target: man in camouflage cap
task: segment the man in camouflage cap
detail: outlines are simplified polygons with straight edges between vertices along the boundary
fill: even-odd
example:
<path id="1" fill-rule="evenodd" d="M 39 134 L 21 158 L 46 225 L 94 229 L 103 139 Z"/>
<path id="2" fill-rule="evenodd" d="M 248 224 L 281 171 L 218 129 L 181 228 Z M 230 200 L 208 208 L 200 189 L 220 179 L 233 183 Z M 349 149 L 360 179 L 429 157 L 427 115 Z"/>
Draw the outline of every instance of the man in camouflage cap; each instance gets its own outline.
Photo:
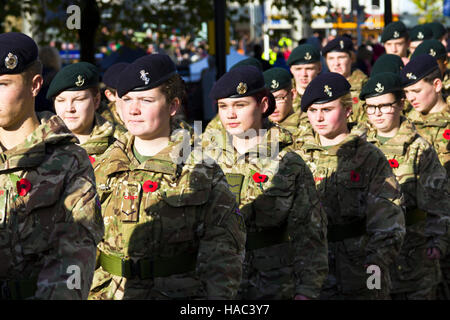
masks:
<path id="1" fill-rule="evenodd" d="M 296 135 L 308 126 L 306 114 L 301 112 L 301 109 L 294 113 L 293 106 L 293 98 L 295 95 L 295 90 L 292 86 L 292 76 L 290 72 L 283 68 L 279 68 L 275 67 L 268 70 L 263 73 L 266 88 L 272 93 L 275 99 L 276 105 L 274 112 L 269 116 L 269 120 L 280 125 L 289 130 L 291 134 Z"/>
<path id="2" fill-rule="evenodd" d="M 215 162 L 197 158 L 192 150 L 193 142 L 192 130 L 189 125 L 173 118 L 181 104 L 181 98 L 185 93 L 183 81 L 170 57 L 162 54 L 153 54 L 136 59 L 121 74 L 117 89 L 118 95 L 124 102 L 122 115 L 128 132 L 122 141 L 117 140 L 95 163 L 97 185 L 102 204 L 105 227 L 105 238 L 99 245 L 99 266 L 95 272 L 90 299 L 231 299 L 235 297 L 241 279 L 246 237 L 244 221 L 222 171 Z"/>
<path id="3" fill-rule="evenodd" d="M 433 33 L 431 29 L 426 25 L 422 25 L 418 25 L 411 29 L 409 33 L 410 43 L 409 48 L 410 54 L 413 54 L 415 50 L 424 40 L 428 40 L 433 38 Z"/>
<path id="4" fill-rule="evenodd" d="M 356 59 L 352 39 L 346 36 L 339 36 L 327 44 L 322 50 L 322 54 L 325 58 L 328 67 L 331 72 L 339 73 L 350 83 L 351 87 L 350 91 L 352 97 L 353 107 L 352 114 L 348 121 L 354 122 L 361 121 L 364 119 L 364 114 L 362 104 L 359 100 L 359 94 L 363 84 L 366 82 L 368 77 L 359 69 L 352 69 L 352 64 Z"/>
<path id="5" fill-rule="evenodd" d="M 357 133 L 351 131 L 352 127 L 347 121 L 352 109 L 350 85 L 342 75 L 331 72 L 320 75 L 309 84 L 302 100 L 302 110 L 307 113 L 312 129 L 298 137 L 295 143 L 296 150 L 309 166 L 315 179 L 322 206 L 326 212 L 328 222 L 329 274 L 321 293 L 321 299 L 388 299 L 390 283 L 389 274 L 389 267 L 399 252 L 405 233 L 402 196 L 399 186 L 386 158 L 379 149 L 369 143 Z M 379 271 L 379 283 L 368 285 L 368 276 L 375 270 Z"/>
<path id="6" fill-rule="evenodd" d="M 399 21 L 395 21 L 388 24 L 384 29 L 381 37 L 381 41 L 384 45 L 387 54 L 392 54 L 397 55 L 402 58 L 403 62 L 406 63 L 408 62 L 408 57 L 409 37 L 406 26 L 403 22 Z"/>
<path id="7" fill-rule="evenodd" d="M 121 114 L 122 100 L 118 97 L 117 92 L 117 82 L 120 77 L 121 72 L 129 63 L 121 62 L 113 65 L 106 70 L 102 78 L 102 82 L 104 83 L 106 87 L 104 91 L 105 96 L 109 102 L 107 105 L 100 106 L 98 113 L 103 116 L 107 120 L 118 125 L 124 126 Z"/>
<path id="8" fill-rule="evenodd" d="M 315 78 L 322 70 L 320 51 L 315 46 L 308 44 L 302 44 L 294 49 L 288 58 L 287 63 L 294 78 L 293 84 L 296 90 L 296 94 L 293 103 L 294 112 L 301 112 L 300 110 L 301 98 L 305 89 L 311 80 Z"/>
<path id="9" fill-rule="evenodd" d="M 47 92 L 47 98 L 53 100 L 56 113 L 65 123 L 68 128 L 73 132 L 80 142 L 80 146 L 84 148 L 87 152 L 91 163 L 95 162 L 97 157 L 104 153 L 109 146 L 118 138 L 125 133 L 125 129 L 121 126 L 108 121 L 95 111 L 99 108 L 101 97 L 99 87 L 99 76 L 97 67 L 87 62 L 79 62 L 65 67 L 57 73 L 51 83 Z"/>
<path id="10" fill-rule="evenodd" d="M 428 142 L 432 144 L 438 155 L 440 161 L 447 171 L 447 176 L 450 177 L 450 107 L 444 100 L 441 94 L 442 88 L 442 77 L 436 60 L 431 56 L 427 54 L 417 56 L 409 62 L 401 72 L 402 84 L 407 99 L 413 107 L 406 115 L 414 124 L 418 131 Z M 446 299 L 450 299 L 450 255 L 448 254 L 441 261 L 441 268 L 443 279 L 441 287 L 441 297 L 445 295 Z"/>
<path id="11" fill-rule="evenodd" d="M 290 132 L 267 119 L 276 109 L 274 100 L 268 98 L 273 96 L 265 86 L 263 74 L 256 68 L 249 66 L 242 66 L 227 73 L 217 81 L 210 94 L 211 98 L 218 103 L 219 115 L 223 129 L 219 131 L 205 131 L 203 137 L 204 152 L 217 161 L 226 175 L 230 187 L 236 198 L 246 222 L 247 230 L 246 255 L 243 269 L 243 277 L 239 292 L 238 298 L 246 300 L 263 299 L 307 299 L 318 298 L 322 284 L 327 272 L 326 221 L 319 204 L 311 173 L 301 158 L 289 147 L 293 142 Z M 290 79 L 270 81 L 274 86 L 285 87 Z"/>
<path id="12" fill-rule="evenodd" d="M 74 143 L 78 141 L 59 117 L 48 112 L 36 114 L 34 110 L 35 98 L 41 88 L 43 80 L 41 75 L 42 65 L 37 59 L 38 49 L 34 41 L 22 33 L 0 33 L 0 145 L 1 149 L 0 172 L 0 282 L 0 299 L 86 299 L 91 285 L 95 266 L 96 246 L 102 238 L 104 232 L 95 184 L 95 177 L 86 152 Z"/>
<path id="13" fill-rule="evenodd" d="M 400 253 L 390 268 L 392 283 L 391 295 L 393 299 L 434 299 L 436 295 L 436 288 L 440 280 L 439 258 L 444 256 L 448 246 L 450 218 L 450 197 L 447 176 L 432 145 L 419 135 L 411 122 L 402 116 L 404 94 L 402 89 L 400 75 L 392 73 L 380 73 L 371 77 L 364 87 L 360 96 L 366 103 L 365 107 L 370 125 L 368 125 L 367 140 L 377 146 L 385 154 L 405 196 L 405 214 L 406 234 Z"/>

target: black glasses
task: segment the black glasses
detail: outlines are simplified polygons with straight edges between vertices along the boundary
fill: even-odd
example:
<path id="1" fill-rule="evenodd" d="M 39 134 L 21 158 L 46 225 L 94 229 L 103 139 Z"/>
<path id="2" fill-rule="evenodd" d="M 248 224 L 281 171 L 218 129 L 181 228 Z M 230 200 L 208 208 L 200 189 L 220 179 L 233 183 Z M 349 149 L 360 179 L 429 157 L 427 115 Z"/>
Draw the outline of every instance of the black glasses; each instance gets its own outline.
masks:
<path id="1" fill-rule="evenodd" d="M 278 102 L 285 102 L 288 98 L 289 93 L 288 93 L 284 96 L 275 97 L 275 101 Z"/>
<path id="2" fill-rule="evenodd" d="M 393 102 L 384 104 L 376 105 L 371 105 L 365 104 L 365 108 L 368 115 L 372 115 L 375 114 L 377 108 L 382 114 L 386 114 L 393 113 L 395 109 L 394 105 L 399 101 L 395 101 Z"/>

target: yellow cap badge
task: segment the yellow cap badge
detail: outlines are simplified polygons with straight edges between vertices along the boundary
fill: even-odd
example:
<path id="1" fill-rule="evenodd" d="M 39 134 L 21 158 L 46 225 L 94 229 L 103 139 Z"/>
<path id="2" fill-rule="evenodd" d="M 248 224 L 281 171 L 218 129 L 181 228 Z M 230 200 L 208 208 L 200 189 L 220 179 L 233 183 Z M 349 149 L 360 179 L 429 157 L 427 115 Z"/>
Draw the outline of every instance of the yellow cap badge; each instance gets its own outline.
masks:
<path id="1" fill-rule="evenodd" d="M 411 80 L 416 80 L 417 78 L 414 74 L 410 73 L 408 73 L 407 72 L 406 77 Z"/>
<path id="2" fill-rule="evenodd" d="M 324 92 L 330 97 L 332 97 L 332 93 L 331 89 L 333 88 L 331 88 L 327 85 L 325 85 L 324 88 Z"/>
<path id="3" fill-rule="evenodd" d="M 436 56 L 436 51 L 434 49 L 430 48 L 429 56 L 430 55 L 434 57 Z"/>
<path id="4" fill-rule="evenodd" d="M 271 88 L 273 89 L 277 89 L 279 86 L 279 82 L 275 80 L 272 80 Z"/>
<path id="5" fill-rule="evenodd" d="M 311 61 L 312 57 L 309 52 L 307 52 L 304 57 L 304 59 L 309 61 L 310 59 Z"/>
<path id="6" fill-rule="evenodd" d="M 417 35 L 418 40 L 419 39 L 423 39 L 424 37 L 423 33 L 421 32 L 420 31 Z"/>
<path id="7" fill-rule="evenodd" d="M 400 36 L 399 32 L 398 31 L 394 31 L 393 36 L 393 38 L 399 38 Z"/>
<path id="8" fill-rule="evenodd" d="M 17 56 L 11 53 L 8 53 L 7 57 L 5 59 L 5 64 L 6 68 L 10 69 L 14 69 L 17 65 L 18 64 L 18 60 Z"/>
<path id="9" fill-rule="evenodd" d="M 240 94 L 241 95 L 246 93 L 247 91 L 247 84 L 242 82 L 240 83 L 239 84 L 236 89 L 238 94 Z"/>
<path id="10" fill-rule="evenodd" d="M 341 49 L 344 49 L 344 41 L 342 40 L 340 40 L 340 45 Z"/>
<path id="11" fill-rule="evenodd" d="M 75 83 L 75 84 L 77 87 L 81 87 L 84 84 L 85 80 L 81 75 L 78 75 L 77 80 Z"/>
<path id="12" fill-rule="evenodd" d="M 375 91 L 378 93 L 382 93 L 384 90 L 384 86 L 381 85 L 381 83 L 377 83 L 376 86 Z"/>

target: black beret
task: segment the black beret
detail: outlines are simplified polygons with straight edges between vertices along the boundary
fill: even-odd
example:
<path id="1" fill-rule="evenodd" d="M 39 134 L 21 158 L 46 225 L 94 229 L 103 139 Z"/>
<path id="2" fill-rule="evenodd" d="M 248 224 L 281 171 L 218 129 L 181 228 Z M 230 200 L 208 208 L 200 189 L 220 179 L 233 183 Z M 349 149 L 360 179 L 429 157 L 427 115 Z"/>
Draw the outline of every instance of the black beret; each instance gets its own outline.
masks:
<path id="1" fill-rule="evenodd" d="M 348 37 L 344 36 L 338 36 L 327 44 L 322 50 L 322 56 L 326 56 L 327 53 L 335 51 L 336 52 L 346 52 L 350 54 L 350 52 L 354 51 L 353 41 Z"/>
<path id="2" fill-rule="evenodd" d="M 408 36 L 407 29 L 404 23 L 400 21 L 396 21 L 388 24 L 384 29 L 381 38 L 381 42 L 384 43 L 387 41 L 397 39 Z"/>
<path id="3" fill-rule="evenodd" d="M 31 64 L 37 60 L 38 56 L 38 47 L 32 38 L 22 33 L 14 32 L 0 34 L 0 74 L 18 74 L 24 72 Z"/>
<path id="4" fill-rule="evenodd" d="M 411 59 L 419 55 L 424 54 L 428 54 L 433 57 L 437 59 L 444 58 L 442 57 L 447 57 L 447 53 L 446 49 L 442 43 L 438 40 L 434 39 L 424 40 L 419 46 L 418 45 L 414 52 L 411 56 Z"/>
<path id="5" fill-rule="evenodd" d="M 60 93 L 64 91 L 79 91 L 94 87 L 99 84 L 99 75 L 98 68 L 92 64 L 87 62 L 81 62 L 69 65 L 68 65 L 61 69 L 55 76 L 50 84 L 49 88 L 47 92 L 47 99 L 51 99 L 51 98 L 56 96 Z"/>
<path id="6" fill-rule="evenodd" d="M 276 67 L 266 70 L 263 74 L 265 83 L 265 87 L 269 89 L 271 92 L 275 92 L 279 90 L 287 88 L 292 85 L 292 76 L 290 72 L 283 68 Z"/>
<path id="7" fill-rule="evenodd" d="M 368 98 L 395 92 L 402 91 L 401 80 L 400 76 L 398 74 L 390 72 L 382 72 L 370 77 L 368 81 L 364 85 L 359 96 L 360 100 L 365 100 Z"/>
<path id="8" fill-rule="evenodd" d="M 427 23 L 426 26 L 428 26 L 432 31 L 433 35 L 433 39 L 437 39 L 438 40 L 442 38 L 447 32 L 447 31 L 443 24 L 438 22 L 430 22 L 432 23 Z"/>
<path id="9" fill-rule="evenodd" d="M 410 40 L 413 41 L 421 41 L 434 38 L 433 37 L 433 33 L 431 29 L 426 25 L 415 25 L 409 33 Z"/>
<path id="10" fill-rule="evenodd" d="M 337 73 L 327 72 L 319 75 L 310 82 L 306 88 L 301 100 L 301 111 L 306 112 L 309 106 L 313 104 L 321 104 L 335 100 L 346 94 L 350 92 L 351 86 L 344 76 Z"/>
<path id="11" fill-rule="evenodd" d="M 117 82 L 117 93 L 120 98 L 130 91 L 143 91 L 155 88 L 162 84 L 176 74 L 177 74 L 176 66 L 168 55 L 162 54 L 150 54 L 137 59 L 125 68 L 121 73 L 118 81 Z"/>
<path id="12" fill-rule="evenodd" d="M 409 63 L 401 70 L 400 74 L 402 82 L 402 86 L 405 87 L 412 85 L 419 81 L 426 76 L 432 72 L 439 68 L 436 59 L 431 56 L 427 54 L 423 54 L 417 56 L 409 61 Z"/>
<path id="13" fill-rule="evenodd" d="M 242 60 L 233 65 L 230 69 L 230 70 L 241 66 L 253 66 L 257 68 L 262 72 L 263 71 L 263 67 L 261 62 L 257 59 L 253 57 L 248 57 L 250 58 L 244 59 Z"/>
<path id="14" fill-rule="evenodd" d="M 210 92 L 210 98 L 216 101 L 225 98 L 238 98 L 251 96 L 266 89 L 263 74 L 258 68 L 248 65 L 244 65 L 232 69 L 217 80 Z M 275 106 L 275 100 L 270 92 L 269 103 L 269 110 L 262 117 L 266 117 L 273 113 Z"/>
<path id="15" fill-rule="evenodd" d="M 116 89 L 117 87 L 117 82 L 119 78 L 120 73 L 129 65 L 129 63 L 123 62 L 119 62 L 109 67 L 105 72 L 103 76 L 102 81 L 105 85 L 111 88 Z"/>
<path id="16" fill-rule="evenodd" d="M 307 64 L 316 62 L 320 61 L 320 51 L 314 46 L 310 44 L 302 44 L 294 49 L 289 56 L 287 63 L 290 66 L 298 64 Z"/>
<path id="17" fill-rule="evenodd" d="M 372 68 L 370 76 L 374 76 L 376 74 L 384 72 L 391 72 L 399 74 L 399 73 L 402 69 L 404 67 L 404 63 L 402 59 L 398 55 L 390 54 L 384 54 L 378 58 Z"/>

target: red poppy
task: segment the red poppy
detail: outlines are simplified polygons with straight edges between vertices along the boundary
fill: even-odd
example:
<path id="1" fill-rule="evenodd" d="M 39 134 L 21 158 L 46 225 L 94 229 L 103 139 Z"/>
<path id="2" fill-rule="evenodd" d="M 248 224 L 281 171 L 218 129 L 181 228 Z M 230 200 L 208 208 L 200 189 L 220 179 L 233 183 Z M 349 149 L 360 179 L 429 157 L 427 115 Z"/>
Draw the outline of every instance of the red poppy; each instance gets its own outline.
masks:
<path id="1" fill-rule="evenodd" d="M 17 191 L 20 196 L 26 196 L 31 189 L 31 183 L 26 179 L 19 179 L 21 180 L 16 182 Z"/>
<path id="2" fill-rule="evenodd" d="M 258 173 L 255 173 L 252 177 L 255 182 L 257 183 L 261 183 L 267 181 L 268 178 L 267 175 L 263 175 Z"/>
<path id="3" fill-rule="evenodd" d="M 443 136 L 446 140 L 450 140 L 450 129 L 448 129 L 444 131 Z"/>
<path id="4" fill-rule="evenodd" d="M 352 97 L 354 98 L 352 99 L 354 104 L 357 104 L 359 101 L 360 100 L 356 97 Z"/>
<path id="5" fill-rule="evenodd" d="M 356 172 L 353 169 L 350 174 L 350 178 L 352 182 L 358 182 L 360 179 L 360 174 Z"/>
<path id="6" fill-rule="evenodd" d="M 391 167 L 394 168 L 398 168 L 399 166 L 399 164 L 397 160 L 395 159 L 391 159 L 389 160 L 388 160 Z"/>
<path id="7" fill-rule="evenodd" d="M 89 159 L 91 163 L 92 165 L 96 160 L 94 157 L 90 156 L 89 155 Z"/>
<path id="8" fill-rule="evenodd" d="M 145 193 L 152 192 L 156 191 L 158 187 L 158 182 L 154 182 L 150 180 L 148 180 L 144 182 L 143 186 L 143 190 Z"/>

